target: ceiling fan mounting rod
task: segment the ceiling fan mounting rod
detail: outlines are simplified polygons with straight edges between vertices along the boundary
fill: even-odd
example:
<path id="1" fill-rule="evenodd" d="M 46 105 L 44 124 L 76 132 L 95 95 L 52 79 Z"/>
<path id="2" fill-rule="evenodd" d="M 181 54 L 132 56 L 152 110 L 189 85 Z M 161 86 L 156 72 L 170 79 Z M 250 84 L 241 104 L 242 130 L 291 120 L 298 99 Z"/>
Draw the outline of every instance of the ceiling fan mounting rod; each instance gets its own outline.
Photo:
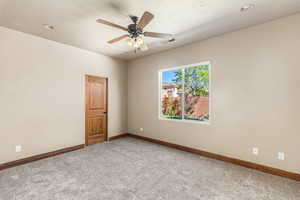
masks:
<path id="1" fill-rule="evenodd" d="M 136 16 L 130 15 L 130 17 L 134 24 L 137 24 L 139 18 Z"/>

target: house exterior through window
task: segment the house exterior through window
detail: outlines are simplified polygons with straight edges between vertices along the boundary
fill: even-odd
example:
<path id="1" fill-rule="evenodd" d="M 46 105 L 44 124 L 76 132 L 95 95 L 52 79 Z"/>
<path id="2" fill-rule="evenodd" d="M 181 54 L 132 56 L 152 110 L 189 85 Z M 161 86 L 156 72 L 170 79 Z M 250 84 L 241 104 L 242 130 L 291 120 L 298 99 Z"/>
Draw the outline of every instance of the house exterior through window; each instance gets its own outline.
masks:
<path id="1" fill-rule="evenodd" d="M 159 119 L 175 120 L 197 122 L 210 123 L 210 62 L 205 62 L 203 63 L 193 64 L 159 71 L 160 91 L 159 114 Z"/>

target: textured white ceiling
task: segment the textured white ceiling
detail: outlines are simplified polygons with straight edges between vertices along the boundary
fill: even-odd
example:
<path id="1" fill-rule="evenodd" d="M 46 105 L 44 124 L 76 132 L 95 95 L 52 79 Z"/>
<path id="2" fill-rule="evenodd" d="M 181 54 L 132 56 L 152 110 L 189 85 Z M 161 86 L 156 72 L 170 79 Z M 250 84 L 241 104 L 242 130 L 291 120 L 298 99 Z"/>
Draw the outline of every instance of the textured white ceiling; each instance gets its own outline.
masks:
<path id="1" fill-rule="evenodd" d="M 259 24 L 273 19 L 292 14 L 300 11 L 300 0 L 0 0 L 0 26 L 10 28 L 81 48 L 128 60 L 161 51 L 167 49 L 181 46 L 196 41 L 206 39 L 213 36 L 232 31 L 255 24 Z M 139 52 L 135 54 L 132 49 L 123 41 L 113 44 L 106 44 L 107 41 L 125 33 L 120 30 L 96 23 L 97 18 L 108 20 L 121 25 L 126 26 L 132 21 L 127 17 L 129 14 L 134 15 L 141 16 L 145 10 L 154 14 L 156 18 L 144 29 L 148 31 L 171 33 L 175 35 L 176 42 L 167 44 L 167 40 L 147 38 L 145 42 L 149 43 L 150 50 L 146 52 Z M 240 9 L 244 4 L 253 3 L 257 6 L 248 12 L 241 13 Z M 55 26 L 55 31 L 50 31 L 44 28 L 42 24 L 49 24 Z"/>

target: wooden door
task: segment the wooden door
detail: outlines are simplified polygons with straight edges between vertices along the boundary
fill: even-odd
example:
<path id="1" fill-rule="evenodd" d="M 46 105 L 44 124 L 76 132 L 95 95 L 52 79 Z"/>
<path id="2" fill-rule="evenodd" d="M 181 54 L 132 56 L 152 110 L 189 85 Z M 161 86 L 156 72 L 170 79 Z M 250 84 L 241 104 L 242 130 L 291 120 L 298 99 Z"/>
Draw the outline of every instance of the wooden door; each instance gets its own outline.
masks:
<path id="1" fill-rule="evenodd" d="M 86 128 L 85 133 L 86 137 L 86 145 L 94 144 L 100 142 L 107 141 L 107 79 L 98 77 L 90 76 L 86 76 L 86 114 L 85 119 L 86 117 L 86 122 L 85 126 Z"/>

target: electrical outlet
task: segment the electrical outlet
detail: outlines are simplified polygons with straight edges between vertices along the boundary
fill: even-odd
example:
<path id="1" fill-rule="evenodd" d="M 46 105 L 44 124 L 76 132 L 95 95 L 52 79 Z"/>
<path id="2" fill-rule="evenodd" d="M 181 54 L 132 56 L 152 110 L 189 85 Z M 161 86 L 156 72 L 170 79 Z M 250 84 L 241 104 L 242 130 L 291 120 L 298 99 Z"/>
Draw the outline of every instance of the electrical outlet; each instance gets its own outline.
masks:
<path id="1" fill-rule="evenodd" d="M 142 128 L 140 128 L 140 132 L 143 132 L 145 130 Z"/>
<path id="2" fill-rule="evenodd" d="M 282 152 L 278 152 L 278 160 L 285 160 L 285 154 Z"/>
<path id="3" fill-rule="evenodd" d="M 22 150 L 22 146 L 20 145 L 16 145 L 15 148 L 16 153 L 17 152 L 21 152 Z"/>
<path id="4" fill-rule="evenodd" d="M 252 152 L 254 155 L 258 155 L 259 151 L 260 150 L 256 147 L 254 147 L 252 148 Z"/>

